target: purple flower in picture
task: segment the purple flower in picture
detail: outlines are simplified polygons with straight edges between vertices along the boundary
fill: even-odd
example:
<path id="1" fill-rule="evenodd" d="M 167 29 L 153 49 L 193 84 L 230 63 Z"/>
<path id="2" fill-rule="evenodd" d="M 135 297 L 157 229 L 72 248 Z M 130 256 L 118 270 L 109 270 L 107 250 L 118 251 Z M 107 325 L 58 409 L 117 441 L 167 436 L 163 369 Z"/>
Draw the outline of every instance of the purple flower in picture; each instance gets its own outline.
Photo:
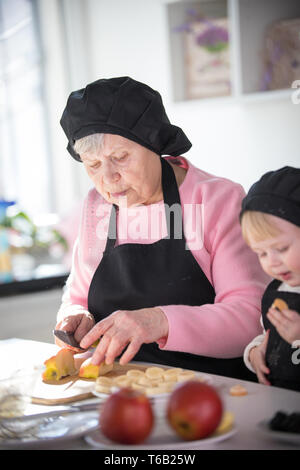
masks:
<path id="1" fill-rule="evenodd" d="M 228 46 L 229 36 L 228 31 L 224 28 L 212 25 L 208 29 L 201 33 L 196 35 L 195 39 L 197 44 L 205 48 L 210 52 L 219 52 L 224 49 Z"/>
<path id="2" fill-rule="evenodd" d="M 195 37 L 196 44 L 207 49 L 210 52 L 214 53 L 219 52 L 223 50 L 228 46 L 229 40 L 229 36 L 228 32 L 225 28 L 220 26 L 216 26 L 213 22 L 203 16 L 198 14 L 196 10 L 192 8 L 186 10 L 186 14 L 193 18 L 190 20 L 188 20 L 184 23 L 174 28 L 173 27 L 173 31 L 179 33 L 193 33 Z M 198 34 L 194 32 L 193 27 L 197 23 L 204 23 L 207 28 L 204 32 Z"/>

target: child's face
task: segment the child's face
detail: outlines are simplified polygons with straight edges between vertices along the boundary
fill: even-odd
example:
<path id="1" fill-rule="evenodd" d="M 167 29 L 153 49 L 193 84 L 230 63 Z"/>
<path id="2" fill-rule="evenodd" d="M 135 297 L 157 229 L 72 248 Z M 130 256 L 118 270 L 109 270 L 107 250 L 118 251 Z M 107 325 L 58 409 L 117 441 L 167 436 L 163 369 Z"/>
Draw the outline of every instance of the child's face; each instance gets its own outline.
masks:
<path id="1" fill-rule="evenodd" d="M 272 277 L 287 283 L 291 286 L 300 286 L 300 228 L 293 224 L 283 219 L 270 215 L 268 217 L 272 218 L 272 222 L 279 229 L 280 233 L 274 237 L 258 241 L 249 236 L 249 243 L 252 250 L 257 253 L 259 260 L 264 271 Z"/>

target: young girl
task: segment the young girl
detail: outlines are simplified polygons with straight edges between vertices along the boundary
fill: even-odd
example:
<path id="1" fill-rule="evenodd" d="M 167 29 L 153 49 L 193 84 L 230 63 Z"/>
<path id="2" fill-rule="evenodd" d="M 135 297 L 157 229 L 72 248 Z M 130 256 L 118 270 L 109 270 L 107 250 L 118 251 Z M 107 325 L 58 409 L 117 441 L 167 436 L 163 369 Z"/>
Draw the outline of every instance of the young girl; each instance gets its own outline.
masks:
<path id="1" fill-rule="evenodd" d="M 268 286 L 262 298 L 262 324 L 264 328 L 263 334 L 255 338 L 246 348 L 244 352 L 244 361 L 248 368 L 256 373 L 260 383 L 277 386 L 300 391 L 300 354 L 297 354 L 297 347 L 300 351 L 300 169 L 287 166 L 276 171 L 268 172 L 250 188 L 249 192 L 242 202 L 242 210 L 240 216 L 241 225 L 244 239 L 253 251 L 257 253 L 259 260 L 264 271 L 274 279 Z M 278 310 L 274 304 L 275 299 L 281 299 L 285 302 Z"/>

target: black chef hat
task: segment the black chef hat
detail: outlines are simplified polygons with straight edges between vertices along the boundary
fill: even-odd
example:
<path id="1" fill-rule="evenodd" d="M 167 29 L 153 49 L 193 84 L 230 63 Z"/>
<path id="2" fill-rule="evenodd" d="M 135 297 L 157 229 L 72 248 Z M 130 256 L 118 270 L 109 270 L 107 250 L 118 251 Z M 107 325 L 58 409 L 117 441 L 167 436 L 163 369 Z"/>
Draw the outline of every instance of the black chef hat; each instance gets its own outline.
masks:
<path id="1" fill-rule="evenodd" d="M 252 185 L 247 195 L 242 202 L 242 209 L 240 215 L 240 221 L 244 212 L 249 210 L 262 212 L 282 218 L 300 227 L 300 168 L 286 166 L 275 171 L 271 171 L 262 176 L 259 181 Z"/>
<path id="2" fill-rule="evenodd" d="M 60 123 L 69 141 L 67 149 L 76 160 L 81 161 L 80 156 L 75 152 L 73 147 L 76 140 L 95 133 L 105 133 L 116 134 L 137 142 L 159 155 L 168 155 L 177 156 L 188 151 L 192 145 L 180 127 L 171 124 L 166 114 L 160 94 L 148 86 L 129 77 L 119 77 L 107 79 L 100 79 L 79 90 L 72 92 L 69 97 L 61 119 Z"/>

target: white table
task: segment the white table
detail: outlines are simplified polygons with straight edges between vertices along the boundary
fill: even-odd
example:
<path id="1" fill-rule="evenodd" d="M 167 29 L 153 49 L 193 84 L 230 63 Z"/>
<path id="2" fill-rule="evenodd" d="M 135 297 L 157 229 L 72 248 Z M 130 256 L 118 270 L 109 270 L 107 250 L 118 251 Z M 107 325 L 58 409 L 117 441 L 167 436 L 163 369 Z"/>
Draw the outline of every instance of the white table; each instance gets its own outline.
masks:
<path id="1" fill-rule="evenodd" d="M 226 410 L 233 412 L 238 432 L 229 439 L 211 445 L 199 446 L 195 448 L 209 450 L 282 450 L 297 449 L 296 445 L 273 440 L 261 433 L 257 425 L 260 421 L 269 419 L 279 410 L 287 412 L 300 412 L 300 393 L 275 387 L 266 386 L 247 381 L 243 381 L 216 375 L 212 375 L 214 385 L 218 388 L 223 399 Z M 11 369 L 26 366 L 30 363 L 35 365 L 40 364 L 57 350 L 56 345 L 45 343 L 18 339 L 0 340 L 0 359 L 6 358 L 5 364 Z M 43 448 L 74 450 L 93 449 L 82 438 L 59 443 L 46 444 Z M 229 388 L 236 383 L 244 384 L 248 391 L 247 396 L 235 397 L 229 395 Z M 1 367 L 0 378 L 4 376 L 9 370 Z M 195 449 L 192 443 L 187 443 L 184 449 Z M 11 357 L 8 363 L 7 357 Z"/>

